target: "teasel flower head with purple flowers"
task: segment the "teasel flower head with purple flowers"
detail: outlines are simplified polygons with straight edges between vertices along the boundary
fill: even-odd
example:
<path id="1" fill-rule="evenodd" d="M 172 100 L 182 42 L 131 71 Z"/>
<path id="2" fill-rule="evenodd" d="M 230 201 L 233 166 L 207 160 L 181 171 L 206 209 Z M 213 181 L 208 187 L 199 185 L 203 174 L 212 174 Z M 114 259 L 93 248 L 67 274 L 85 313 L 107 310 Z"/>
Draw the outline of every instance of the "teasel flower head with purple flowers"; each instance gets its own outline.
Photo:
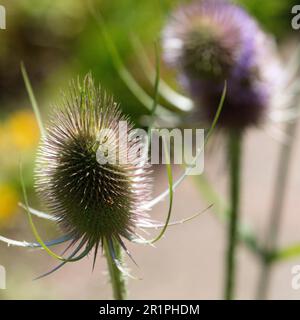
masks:
<path id="1" fill-rule="evenodd" d="M 272 38 L 263 32 L 255 20 L 251 17 L 240 7 L 225 0 L 197 0 L 189 4 L 179 7 L 174 13 L 168 22 L 163 32 L 164 59 L 169 65 L 177 69 L 181 82 L 193 99 L 197 113 L 200 113 L 200 119 L 211 122 L 216 110 L 217 103 L 226 79 L 228 87 L 225 104 L 218 124 L 225 128 L 232 128 L 243 129 L 250 126 L 261 124 L 270 114 L 274 105 L 274 98 L 277 94 L 284 87 L 283 78 L 285 78 L 276 47 Z"/>

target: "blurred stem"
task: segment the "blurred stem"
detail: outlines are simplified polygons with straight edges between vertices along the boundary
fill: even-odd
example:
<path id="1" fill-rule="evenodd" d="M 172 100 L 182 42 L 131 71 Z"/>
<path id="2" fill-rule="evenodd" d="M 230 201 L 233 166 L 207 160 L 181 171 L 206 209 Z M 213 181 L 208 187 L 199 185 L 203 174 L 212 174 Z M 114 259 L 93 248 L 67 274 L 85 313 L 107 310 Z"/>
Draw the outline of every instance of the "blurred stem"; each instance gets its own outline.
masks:
<path id="1" fill-rule="evenodd" d="M 241 153 L 242 137 L 240 131 L 231 130 L 229 134 L 228 153 L 230 169 L 230 193 L 229 214 L 229 218 L 227 240 L 226 265 L 225 280 L 225 287 L 224 298 L 228 300 L 234 299 L 235 288 L 236 268 L 236 252 L 238 241 L 239 208 L 240 196 L 240 180 L 241 158 Z"/>
<path id="2" fill-rule="evenodd" d="M 273 199 L 273 204 L 269 221 L 267 225 L 268 227 L 267 233 L 264 246 L 264 250 L 265 254 L 262 260 L 262 265 L 257 290 L 257 299 L 262 300 L 267 298 L 268 291 L 270 284 L 273 260 L 268 258 L 276 251 L 278 238 L 280 231 L 284 201 L 285 197 L 286 197 L 289 168 L 297 126 L 297 121 L 288 124 L 286 130 L 288 140 L 281 146 L 274 192 Z"/>
<path id="3" fill-rule="evenodd" d="M 127 295 L 126 282 L 126 281 L 123 274 L 122 273 L 117 267 L 111 255 L 109 247 L 107 240 L 103 239 L 103 246 L 105 254 L 107 260 L 107 264 L 110 276 L 114 299 L 117 300 L 125 300 Z M 116 257 L 119 261 L 122 261 L 122 250 L 120 244 L 115 241 L 114 240 L 114 245 Z"/>
<path id="4" fill-rule="evenodd" d="M 228 223 L 229 219 L 229 207 L 227 203 L 219 195 L 213 188 L 207 178 L 204 174 L 195 177 L 195 181 L 197 184 L 197 186 L 202 195 L 209 204 L 213 204 L 213 208 L 214 212 L 220 221 L 224 223 Z M 252 229 L 249 225 L 240 223 L 238 226 L 238 233 L 239 241 L 247 247 L 253 254 L 257 255 L 261 255 L 261 249 L 259 243 L 257 242 L 256 235 Z M 284 255 L 285 253 L 281 253 L 277 253 Z M 300 245 L 299 250 L 300 252 Z"/>

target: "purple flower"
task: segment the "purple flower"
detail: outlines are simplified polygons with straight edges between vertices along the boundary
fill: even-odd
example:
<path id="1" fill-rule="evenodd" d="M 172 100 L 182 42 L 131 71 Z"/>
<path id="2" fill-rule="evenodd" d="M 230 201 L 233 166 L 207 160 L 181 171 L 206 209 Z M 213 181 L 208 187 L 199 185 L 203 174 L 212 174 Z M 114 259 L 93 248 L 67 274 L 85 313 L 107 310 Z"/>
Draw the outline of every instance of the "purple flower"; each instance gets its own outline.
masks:
<path id="1" fill-rule="evenodd" d="M 251 125 L 257 125 L 264 119 L 270 104 L 272 91 L 280 74 L 272 39 L 267 36 L 259 27 L 257 23 L 241 8 L 224 0 L 205 0 L 203 1 L 196 1 L 191 4 L 181 7 L 173 14 L 163 32 L 164 57 L 168 64 L 178 69 L 183 86 L 187 89 L 194 101 L 198 112 L 204 120 L 209 121 L 213 119 L 226 80 L 228 85 L 228 89 L 226 98 L 219 124 L 227 128 L 244 128 Z"/>

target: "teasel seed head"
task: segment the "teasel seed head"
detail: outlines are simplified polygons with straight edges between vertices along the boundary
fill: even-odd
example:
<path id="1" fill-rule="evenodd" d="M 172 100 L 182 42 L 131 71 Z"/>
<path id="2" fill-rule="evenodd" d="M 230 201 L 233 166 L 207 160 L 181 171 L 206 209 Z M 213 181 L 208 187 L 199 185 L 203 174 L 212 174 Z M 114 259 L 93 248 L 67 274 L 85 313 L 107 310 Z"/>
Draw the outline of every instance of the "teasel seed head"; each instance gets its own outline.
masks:
<path id="1" fill-rule="evenodd" d="M 281 74 L 276 50 L 272 39 L 263 32 L 254 19 L 247 14 L 242 8 L 225 0 L 196 0 L 190 4 L 179 7 L 168 22 L 163 32 L 164 59 L 169 65 L 177 69 L 182 83 L 194 100 L 197 111 L 205 121 L 212 122 L 226 79 L 227 85 L 227 93 L 219 124 L 226 128 L 233 128 L 243 129 L 249 126 L 260 124 L 264 119 L 270 105 L 272 93 Z"/>
<path id="2" fill-rule="evenodd" d="M 151 191 L 151 182 L 149 176 L 149 168 L 147 162 L 133 162 L 136 152 L 142 142 L 137 139 L 126 144 L 119 144 L 118 129 L 119 121 L 127 121 L 128 132 L 132 129 L 132 125 L 121 113 L 113 98 L 102 92 L 100 88 L 95 86 L 92 77 L 88 74 L 82 83 L 78 80 L 72 83 L 69 95 L 63 97 L 63 103 L 54 107 L 54 111 L 47 128 L 47 134 L 41 141 L 36 162 L 36 188 L 40 196 L 50 212 L 56 216 L 62 228 L 76 240 L 84 239 L 89 246 L 94 244 L 98 246 L 104 238 L 121 241 L 121 237 L 130 238 L 134 235 L 136 224 L 147 217 L 142 206 L 148 201 Z M 127 154 L 128 163 L 98 163 L 97 152 L 102 143 L 107 145 L 109 149 L 114 150 L 119 154 Z M 103 130 L 108 130 L 117 139 L 116 144 L 109 146 L 112 142 L 112 136 L 102 134 Z"/>

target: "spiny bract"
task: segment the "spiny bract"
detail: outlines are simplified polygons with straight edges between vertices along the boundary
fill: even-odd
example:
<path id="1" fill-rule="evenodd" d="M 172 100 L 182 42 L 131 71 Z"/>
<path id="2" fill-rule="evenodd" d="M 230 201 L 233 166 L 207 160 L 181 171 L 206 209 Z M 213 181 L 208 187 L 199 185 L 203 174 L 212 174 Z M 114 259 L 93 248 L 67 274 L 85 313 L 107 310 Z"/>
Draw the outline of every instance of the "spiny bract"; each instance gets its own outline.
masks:
<path id="1" fill-rule="evenodd" d="M 134 235 L 134 230 L 140 221 L 148 220 L 143 206 L 149 200 L 151 187 L 148 166 L 145 162 L 132 162 L 142 141 L 136 139 L 126 144 L 119 144 L 118 130 L 120 121 L 128 121 L 128 133 L 132 128 L 127 119 L 122 115 L 113 99 L 96 87 L 89 74 L 81 84 L 78 80 L 72 84 L 69 96 L 63 98 L 63 105 L 56 106 L 46 131 L 47 132 L 40 145 L 36 163 L 36 189 L 50 212 L 58 218 L 59 223 L 67 234 L 71 235 L 74 241 L 82 240 L 90 248 L 97 246 L 104 240 L 121 242 L 121 237 L 132 239 Z M 111 149 L 120 154 L 127 154 L 128 163 L 122 165 L 121 162 L 100 164 L 97 159 L 97 150 L 102 143 L 110 144 L 111 137 L 101 135 L 102 131 L 108 129 L 117 138 L 116 144 Z"/>

